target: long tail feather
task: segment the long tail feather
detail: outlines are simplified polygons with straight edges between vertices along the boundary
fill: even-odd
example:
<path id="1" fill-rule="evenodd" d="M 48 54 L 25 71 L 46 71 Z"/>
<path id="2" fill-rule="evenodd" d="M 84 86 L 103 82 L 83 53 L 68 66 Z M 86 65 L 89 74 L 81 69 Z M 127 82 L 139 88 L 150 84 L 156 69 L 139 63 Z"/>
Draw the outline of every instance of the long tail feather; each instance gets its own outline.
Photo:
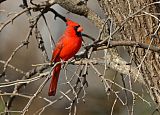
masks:
<path id="1" fill-rule="evenodd" d="M 52 77 L 49 89 L 48 95 L 51 96 L 55 96 L 57 87 L 57 85 L 59 77 L 61 66 L 61 64 L 60 64 L 56 65 L 56 66 L 53 71 L 52 76 Z"/>

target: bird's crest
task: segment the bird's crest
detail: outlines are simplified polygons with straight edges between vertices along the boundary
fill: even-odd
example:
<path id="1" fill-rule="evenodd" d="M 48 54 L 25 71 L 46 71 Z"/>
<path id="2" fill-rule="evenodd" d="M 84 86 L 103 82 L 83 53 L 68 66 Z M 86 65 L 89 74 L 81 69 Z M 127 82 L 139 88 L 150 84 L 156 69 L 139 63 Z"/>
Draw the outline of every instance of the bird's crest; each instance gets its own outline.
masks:
<path id="1" fill-rule="evenodd" d="M 67 18 L 66 20 L 67 20 L 66 24 L 68 25 L 66 26 L 78 26 L 79 24 Z"/>

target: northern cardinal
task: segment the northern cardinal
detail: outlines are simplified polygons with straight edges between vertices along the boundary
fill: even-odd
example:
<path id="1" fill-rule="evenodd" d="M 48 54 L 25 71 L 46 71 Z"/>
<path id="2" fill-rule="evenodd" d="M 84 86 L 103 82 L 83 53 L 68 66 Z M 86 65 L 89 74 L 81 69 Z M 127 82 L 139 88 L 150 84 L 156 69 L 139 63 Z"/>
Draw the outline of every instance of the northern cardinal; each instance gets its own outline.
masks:
<path id="1" fill-rule="evenodd" d="M 54 50 L 53 51 L 52 57 L 51 59 L 51 63 L 55 63 L 61 61 L 61 60 L 66 61 L 75 55 L 79 50 L 81 46 L 82 42 L 82 37 L 81 33 L 83 30 L 83 29 L 78 23 L 71 21 L 73 20 L 66 19 L 66 25 L 67 25 L 66 29 L 63 34 L 60 38 L 60 39 L 57 43 Z M 52 77 L 49 89 L 48 95 L 50 96 L 54 96 L 56 94 L 57 84 L 58 81 L 61 68 L 61 64 L 57 64 L 54 69 L 52 73 Z"/>

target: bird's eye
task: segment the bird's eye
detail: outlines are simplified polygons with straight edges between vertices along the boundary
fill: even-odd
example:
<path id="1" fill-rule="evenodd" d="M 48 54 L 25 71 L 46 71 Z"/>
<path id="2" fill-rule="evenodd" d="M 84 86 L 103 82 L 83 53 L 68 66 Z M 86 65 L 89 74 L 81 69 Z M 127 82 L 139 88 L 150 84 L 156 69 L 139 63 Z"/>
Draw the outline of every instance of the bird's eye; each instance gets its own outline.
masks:
<path id="1" fill-rule="evenodd" d="M 77 32 L 77 29 L 81 26 L 79 25 L 77 26 L 74 27 L 74 28 Z"/>
<path id="2" fill-rule="evenodd" d="M 74 29 L 76 32 L 76 33 L 77 36 L 81 36 L 81 32 L 77 30 L 79 29 L 78 28 L 81 26 L 79 25 L 77 26 L 75 26 Z"/>

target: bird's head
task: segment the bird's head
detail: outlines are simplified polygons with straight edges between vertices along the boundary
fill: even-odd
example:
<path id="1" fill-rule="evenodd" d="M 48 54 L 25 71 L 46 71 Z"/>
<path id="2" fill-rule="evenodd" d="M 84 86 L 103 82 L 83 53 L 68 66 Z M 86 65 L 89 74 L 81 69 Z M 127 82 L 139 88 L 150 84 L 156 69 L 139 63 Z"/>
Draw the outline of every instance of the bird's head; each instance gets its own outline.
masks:
<path id="1" fill-rule="evenodd" d="M 76 33 L 79 37 L 80 36 L 82 31 L 83 31 L 83 29 L 78 23 L 71 21 L 73 20 L 67 19 L 65 20 L 67 20 L 66 25 L 67 23 L 67 27 L 69 27 L 73 29 Z"/>

